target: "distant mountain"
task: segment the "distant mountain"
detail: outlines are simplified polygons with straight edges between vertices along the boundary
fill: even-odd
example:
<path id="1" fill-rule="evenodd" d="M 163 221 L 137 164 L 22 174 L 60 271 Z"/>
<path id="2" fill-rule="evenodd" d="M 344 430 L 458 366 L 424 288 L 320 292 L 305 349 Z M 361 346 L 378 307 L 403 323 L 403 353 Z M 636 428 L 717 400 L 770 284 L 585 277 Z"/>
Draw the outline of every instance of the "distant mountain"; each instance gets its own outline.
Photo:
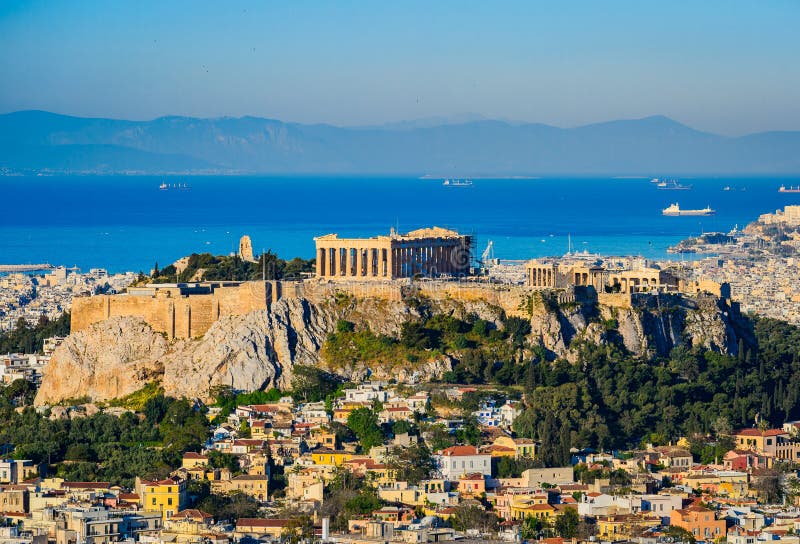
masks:
<path id="1" fill-rule="evenodd" d="M 0 116 L 0 172 L 133 173 L 195 172 L 294 174 L 427 174 L 445 176 L 574 175 L 783 174 L 800 174 L 800 132 L 768 132 L 733 138 L 698 131 L 662 116 L 607 122 L 566 129 L 547 125 L 487 120 L 468 114 L 451 118 L 435 118 L 370 127 L 338 127 L 327 125 L 305 125 L 253 117 L 204 119 L 183 117 L 162 117 L 148 122 L 72 117 L 40 111 L 21 111 Z"/>

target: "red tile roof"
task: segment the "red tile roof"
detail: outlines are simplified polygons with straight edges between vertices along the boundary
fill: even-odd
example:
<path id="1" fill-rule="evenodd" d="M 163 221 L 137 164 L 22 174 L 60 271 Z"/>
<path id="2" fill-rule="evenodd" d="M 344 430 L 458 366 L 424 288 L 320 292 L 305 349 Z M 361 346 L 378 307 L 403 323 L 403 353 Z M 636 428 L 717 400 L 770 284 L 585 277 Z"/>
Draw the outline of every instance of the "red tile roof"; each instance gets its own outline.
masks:
<path id="1" fill-rule="evenodd" d="M 478 450 L 473 446 L 451 446 L 442 451 L 442 455 L 450 457 L 453 456 L 469 456 L 478 455 Z"/>
<path id="2" fill-rule="evenodd" d="M 207 460 L 208 458 L 209 457 L 195 452 L 185 452 L 183 456 L 184 459 L 194 459 Z"/>
<path id="3" fill-rule="evenodd" d="M 188 518 L 197 521 L 203 521 L 208 520 L 213 518 L 212 515 L 202 511 L 198 509 L 185 509 L 172 516 L 172 520 L 182 520 Z"/>
<path id="4" fill-rule="evenodd" d="M 133 501 L 138 501 L 140 498 L 138 494 L 134 493 L 121 493 L 117 496 L 120 500 Z"/>
<path id="5" fill-rule="evenodd" d="M 772 436 L 784 435 L 789 434 L 781 429 L 770 429 L 762 431 L 760 429 L 752 428 L 748 428 L 746 429 L 742 429 L 737 432 L 735 436 L 754 436 L 758 437 L 763 436 Z"/>

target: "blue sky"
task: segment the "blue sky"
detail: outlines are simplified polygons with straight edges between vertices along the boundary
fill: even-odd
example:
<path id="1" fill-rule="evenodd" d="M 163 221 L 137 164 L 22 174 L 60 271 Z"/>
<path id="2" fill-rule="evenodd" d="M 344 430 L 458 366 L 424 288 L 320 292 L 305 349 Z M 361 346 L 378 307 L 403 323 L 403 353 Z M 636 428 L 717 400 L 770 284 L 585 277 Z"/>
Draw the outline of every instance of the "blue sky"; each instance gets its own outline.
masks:
<path id="1" fill-rule="evenodd" d="M 143 119 L 164 115 L 219 116 L 255 115 L 300 122 L 358 125 L 468 113 L 497 118 L 571 126 L 606 120 L 662 114 L 700 129 L 727 134 L 800 129 L 800 40 L 800 1 L 710 1 L 475 2 L 461 1 L 356 2 L 50 1 L 5 1 L 0 6 L 0 112 L 38 108 L 72 115 Z"/>

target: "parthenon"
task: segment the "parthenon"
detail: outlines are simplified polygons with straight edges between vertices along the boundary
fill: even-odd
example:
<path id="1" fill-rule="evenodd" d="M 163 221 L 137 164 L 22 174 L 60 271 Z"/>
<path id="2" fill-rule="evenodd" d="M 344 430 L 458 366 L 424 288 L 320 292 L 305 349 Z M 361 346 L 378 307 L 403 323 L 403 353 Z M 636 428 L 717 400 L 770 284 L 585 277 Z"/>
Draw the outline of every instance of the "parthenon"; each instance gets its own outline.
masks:
<path id="1" fill-rule="evenodd" d="M 332 280 L 384 280 L 413 277 L 419 275 L 430 277 L 453 276 L 464 276 L 470 274 L 471 249 L 472 237 L 439 227 L 431 227 L 400 234 L 393 229 L 388 236 L 378 236 L 370 238 L 340 238 L 335 234 L 316 237 L 316 277 Z"/>

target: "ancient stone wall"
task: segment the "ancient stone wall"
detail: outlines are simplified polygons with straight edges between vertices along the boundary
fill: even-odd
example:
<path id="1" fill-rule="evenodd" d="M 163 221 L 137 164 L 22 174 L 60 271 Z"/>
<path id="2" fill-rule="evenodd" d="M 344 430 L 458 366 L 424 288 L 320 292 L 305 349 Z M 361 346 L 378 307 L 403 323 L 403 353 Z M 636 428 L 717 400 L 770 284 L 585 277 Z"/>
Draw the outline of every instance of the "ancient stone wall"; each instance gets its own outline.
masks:
<path id="1" fill-rule="evenodd" d="M 630 293 L 609 293 L 599 292 L 597 296 L 598 303 L 604 306 L 626 309 L 632 309 L 632 298 Z"/>
<path id="2" fill-rule="evenodd" d="M 71 312 L 71 331 L 84 330 L 92 324 L 116 316 L 131 316 L 140 317 L 156 331 L 164 333 L 170 338 L 189 338 L 202 336 L 220 317 L 245 314 L 258 309 L 265 309 L 271 301 L 273 283 L 269 282 L 246 282 L 236 286 L 219 286 L 211 294 L 197 294 L 181 296 L 176 289 L 165 289 L 153 295 L 101 295 L 89 297 L 78 297 L 74 299 Z"/>
<path id="3" fill-rule="evenodd" d="M 358 281 L 346 282 L 318 282 L 314 281 L 296 282 L 292 285 L 283 284 L 283 298 L 301 297 L 318 303 L 343 295 L 359 299 L 375 299 L 393 301 L 400 301 L 409 297 L 422 297 L 437 301 L 449 299 L 466 302 L 482 301 L 501 308 L 509 315 L 524 316 L 523 303 L 530 290 L 521 286 L 497 285 L 482 283 L 451 281 L 425 281 L 412 283 L 405 280 L 387 282 Z"/>

